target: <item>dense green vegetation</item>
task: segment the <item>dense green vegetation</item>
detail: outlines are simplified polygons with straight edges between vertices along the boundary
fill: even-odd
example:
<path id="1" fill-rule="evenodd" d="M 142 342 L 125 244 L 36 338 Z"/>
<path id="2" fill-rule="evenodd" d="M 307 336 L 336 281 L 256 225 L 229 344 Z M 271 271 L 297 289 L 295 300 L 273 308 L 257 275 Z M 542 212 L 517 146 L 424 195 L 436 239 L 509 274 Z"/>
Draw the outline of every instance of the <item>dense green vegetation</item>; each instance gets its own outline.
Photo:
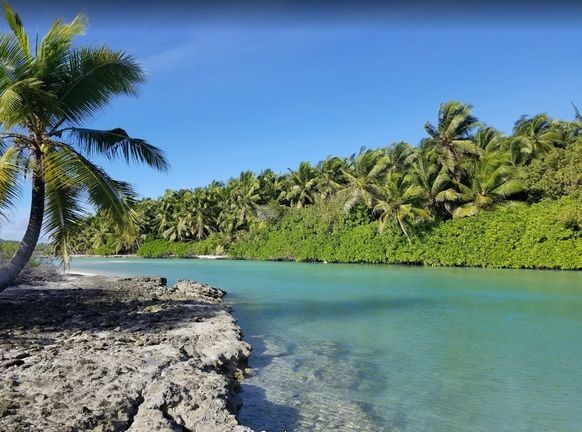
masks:
<path id="1" fill-rule="evenodd" d="M 468 105 L 453 101 L 441 105 L 436 125 L 425 124 L 428 137 L 415 146 L 402 142 L 380 149 L 364 149 L 349 157 L 329 157 L 315 165 L 303 161 L 295 170 L 280 175 L 268 169 L 256 175 L 248 170 L 225 183 L 215 181 L 206 187 L 190 190 L 168 191 L 158 199 L 145 199 L 137 203 L 135 209 L 141 220 L 141 230 L 130 242 L 114 234 L 100 213 L 87 219 L 75 246 L 79 252 L 89 251 L 106 253 L 133 252 L 150 257 L 181 256 L 226 252 L 240 258 L 310 260 L 337 262 L 406 263 L 542 268 L 582 268 L 580 226 L 582 215 L 582 120 L 578 115 L 574 121 L 553 120 L 544 114 L 518 119 L 511 135 L 506 136 L 477 120 Z"/>
<path id="2" fill-rule="evenodd" d="M 0 35 L 0 151 L 0 218 L 6 217 L 6 210 L 13 208 L 26 178 L 32 181 L 32 193 L 30 219 L 21 244 L 10 259 L 0 267 L 0 291 L 9 285 L 23 269 L 31 257 L 43 227 L 50 238 L 54 253 L 67 261 L 72 243 L 81 236 L 87 202 L 99 211 L 100 218 L 118 237 L 128 241 L 136 236 L 135 214 L 132 208 L 135 195 L 129 183 L 112 179 L 105 171 L 90 160 L 96 154 L 110 159 L 121 158 L 129 162 L 141 162 L 158 169 L 165 169 L 167 164 L 161 151 L 143 140 L 130 137 L 123 129 L 97 130 L 82 127 L 83 123 L 109 104 L 116 96 L 136 94 L 138 85 L 145 81 L 145 74 L 134 58 L 122 51 L 114 51 L 106 47 L 83 47 L 75 43 L 75 38 L 85 33 L 87 18 L 81 13 L 69 23 L 57 19 L 43 37 L 28 35 L 19 16 L 4 1 L 4 11 L 8 32 Z"/>
<path id="3" fill-rule="evenodd" d="M 322 213 L 331 214 L 329 210 L 315 207 L 291 212 L 276 225 L 252 234 L 232 246 L 228 253 L 236 257 L 263 259 L 285 259 L 307 261 L 389 263 L 406 263 L 435 265 L 528 268 L 551 268 L 574 269 L 582 267 L 582 235 L 580 229 L 582 222 L 580 203 L 570 198 L 563 198 L 557 201 L 545 201 L 533 205 L 508 208 L 480 214 L 474 217 L 452 220 L 445 223 L 427 223 L 412 238 L 410 243 L 395 231 L 380 232 L 377 221 L 356 225 L 348 218 L 342 217 L 339 212 L 333 217 L 326 220 L 319 217 Z"/>

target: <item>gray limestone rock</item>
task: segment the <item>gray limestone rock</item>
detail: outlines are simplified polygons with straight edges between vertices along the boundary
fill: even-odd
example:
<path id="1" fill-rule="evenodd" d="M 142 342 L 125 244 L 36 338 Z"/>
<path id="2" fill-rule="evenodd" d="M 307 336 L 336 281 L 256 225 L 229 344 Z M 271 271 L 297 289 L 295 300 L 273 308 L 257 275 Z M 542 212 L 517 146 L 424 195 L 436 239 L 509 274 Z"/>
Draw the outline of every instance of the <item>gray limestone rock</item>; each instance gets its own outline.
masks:
<path id="1" fill-rule="evenodd" d="M 0 431 L 22 432 L 83 431 L 192 431 L 233 432 L 253 431 L 238 424 L 236 414 L 240 408 L 239 381 L 244 375 L 251 348 L 242 338 L 241 332 L 229 310 L 222 302 L 224 291 L 197 282 L 181 281 L 168 288 L 164 278 L 118 278 L 95 276 L 69 276 L 60 281 L 11 287 L 0 294 Z"/>

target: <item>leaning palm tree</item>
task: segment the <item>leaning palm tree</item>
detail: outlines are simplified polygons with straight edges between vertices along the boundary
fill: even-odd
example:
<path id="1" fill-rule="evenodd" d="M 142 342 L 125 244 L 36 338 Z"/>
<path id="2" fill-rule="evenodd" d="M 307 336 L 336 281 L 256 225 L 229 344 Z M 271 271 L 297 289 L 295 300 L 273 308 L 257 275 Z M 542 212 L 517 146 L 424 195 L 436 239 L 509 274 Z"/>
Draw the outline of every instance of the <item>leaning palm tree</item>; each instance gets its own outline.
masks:
<path id="1" fill-rule="evenodd" d="M 130 184 L 113 179 L 101 168 L 90 161 L 89 156 L 100 155 L 110 159 L 121 157 L 128 161 L 141 162 L 160 170 L 167 169 L 167 163 L 161 151 L 143 140 L 130 137 L 123 129 L 95 130 L 80 127 L 85 119 L 91 117 L 118 95 L 132 95 L 136 93 L 136 86 L 144 81 L 144 72 L 134 58 L 123 52 L 113 51 L 107 48 L 73 47 L 73 38 L 84 33 L 87 18 L 80 13 L 70 24 L 57 20 L 42 39 L 33 47 L 18 15 L 5 2 L 4 11 L 10 32 L 0 36 L 0 211 L 4 211 L 14 206 L 24 179 L 32 179 L 32 197 L 29 223 L 19 248 L 9 262 L 0 269 L 0 290 L 13 281 L 30 259 L 44 224 L 56 252 L 67 263 L 69 255 L 69 244 L 77 232 L 88 203 L 101 212 L 120 233 L 129 234 L 135 231 L 135 213 L 130 209 L 134 194 Z"/>

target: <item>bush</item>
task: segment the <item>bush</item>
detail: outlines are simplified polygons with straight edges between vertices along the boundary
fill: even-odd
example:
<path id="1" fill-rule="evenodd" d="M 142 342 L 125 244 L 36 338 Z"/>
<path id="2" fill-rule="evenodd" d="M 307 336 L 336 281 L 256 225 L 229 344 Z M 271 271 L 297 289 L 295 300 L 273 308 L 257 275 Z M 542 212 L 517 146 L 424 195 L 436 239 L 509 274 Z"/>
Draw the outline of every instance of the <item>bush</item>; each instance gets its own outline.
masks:
<path id="1" fill-rule="evenodd" d="M 5 261 L 10 259 L 14 254 L 17 251 L 19 243 L 15 241 L 8 241 L 0 240 L 0 261 Z"/>
<path id="2" fill-rule="evenodd" d="M 430 265 L 529 268 L 582 269 L 582 199 L 563 198 L 556 201 L 545 201 L 529 206 L 506 208 L 480 214 L 474 217 L 437 223 L 418 227 L 410 245 L 399 232 L 388 230 L 380 233 L 375 222 L 352 226 L 349 216 L 332 211 L 324 206 L 317 206 L 291 211 L 277 226 L 250 233 L 230 247 L 229 252 L 232 257 L 271 260 L 423 264 Z"/>
<path id="3" fill-rule="evenodd" d="M 220 238 L 211 236 L 206 239 L 200 241 L 188 243 L 182 242 L 173 242 L 161 239 L 144 242 L 137 251 L 137 255 L 148 258 L 165 258 L 169 257 L 184 258 L 192 257 L 196 255 L 211 255 L 215 254 L 221 250 Z"/>
<path id="4" fill-rule="evenodd" d="M 524 180 L 529 192 L 530 201 L 536 202 L 544 198 L 557 199 L 563 196 L 569 196 L 577 198 L 582 197 L 582 141 L 580 140 L 564 148 L 555 147 L 541 158 L 533 160 L 531 164 L 525 167 L 523 173 Z"/>

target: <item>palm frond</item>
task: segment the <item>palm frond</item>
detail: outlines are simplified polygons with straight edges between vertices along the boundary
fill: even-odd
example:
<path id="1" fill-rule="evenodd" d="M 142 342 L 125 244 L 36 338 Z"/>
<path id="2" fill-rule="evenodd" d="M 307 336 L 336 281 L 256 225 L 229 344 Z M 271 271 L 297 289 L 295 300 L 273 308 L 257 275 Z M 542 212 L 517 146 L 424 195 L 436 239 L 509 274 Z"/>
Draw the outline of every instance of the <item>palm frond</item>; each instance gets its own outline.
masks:
<path id="1" fill-rule="evenodd" d="M 27 59 L 31 57 L 30 46 L 28 36 L 25 30 L 21 20 L 19 16 L 14 12 L 6 1 L 3 2 L 3 7 L 6 21 L 18 41 L 22 51 L 26 55 Z"/>
<path id="2" fill-rule="evenodd" d="M 0 218 L 7 219 L 6 211 L 12 210 L 16 201 L 20 196 L 20 182 L 21 178 L 20 171 L 20 167 L 18 161 L 18 151 L 16 147 L 12 146 L 5 151 L 0 158 Z"/>
<path id="3" fill-rule="evenodd" d="M 31 115 L 31 110 L 35 110 L 34 115 L 37 118 L 42 118 L 47 120 L 54 113 L 60 113 L 59 105 L 54 94 L 47 91 L 43 88 L 43 82 L 34 77 L 30 77 L 14 82 L 9 86 L 4 88 L 0 96 L 0 124 L 2 124 L 8 129 L 18 124 Z"/>
<path id="4" fill-rule="evenodd" d="M 7 86 L 14 83 L 22 76 L 27 69 L 28 65 L 28 59 L 22 51 L 18 41 L 12 34 L 2 34 L 0 37 L 0 91 L 4 89 Z"/>
<path id="5" fill-rule="evenodd" d="M 118 128 L 110 130 L 98 130 L 82 128 L 67 128 L 54 133 L 59 137 L 63 132 L 67 134 L 70 140 L 76 143 L 78 148 L 87 156 L 102 155 L 110 159 L 115 159 L 121 156 L 129 163 L 131 162 L 144 163 L 149 166 L 159 170 L 164 171 L 168 169 L 168 164 L 163 151 L 141 139 L 130 137 L 125 130 Z"/>
<path id="6" fill-rule="evenodd" d="M 135 194 L 132 188 L 128 183 L 114 180 L 99 167 L 95 165 L 67 144 L 56 141 L 54 149 L 45 156 L 45 177 L 50 181 L 60 183 L 62 188 L 80 188 L 86 195 L 89 202 L 97 209 L 109 214 L 112 222 L 121 232 L 134 229 L 135 216 L 131 210 L 130 204 L 134 202 Z"/>
<path id="7" fill-rule="evenodd" d="M 460 193 L 455 190 L 451 188 L 449 188 L 438 193 L 435 198 L 437 202 L 452 202 L 457 201 L 460 197 Z"/>
<path id="8" fill-rule="evenodd" d="M 75 239 L 80 233 L 85 214 L 81 205 L 80 189 L 56 182 L 47 182 L 45 205 L 45 215 L 43 224 L 46 233 L 49 237 L 53 253 L 61 259 L 64 265 L 68 266 L 70 259 L 71 252 L 70 249 L 71 245 Z"/>
<path id="9" fill-rule="evenodd" d="M 50 75 L 60 73 L 59 68 L 66 60 L 73 42 L 74 37 L 84 34 L 87 23 L 87 17 L 81 13 L 75 17 L 71 23 L 67 24 L 63 23 L 60 19 L 55 21 L 44 37 L 39 45 L 37 54 L 34 60 L 34 64 L 37 71 L 37 76 L 41 77 L 50 82 Z"/>
<path id="10" fill-rule="evenodd" d="M 70 52 L 63 74 L 63 80 L 66 84 L 59 87 L 58 96 L 64 111 L 64 116 L 54 124 L 53 133 L 65 120 L 76 124 L 86 117 L 94 115 L 98 109 L 105 107 L 113 97 L 121 95 L 136 95 L 136 85 L 145 82 L 145 75 L 141 67 L 133 57 L 123 52 L 103 48 L 81 48 Z"/>
<path id="11" fill-rule="evenodd" d="M 525 186 L 520 180 L 516 179 L 512 179 L 505 182 L 493 190 L 495 194 L 505 198 L 510 196 L 521 192 L 525 190 Z"/>
<path id="12" fill-rule="evenodd" d="M 456 208 L 453 212 L 453 218 L 456 219 L 468 217 L 473 216 L 479 213 L 480 211 L 479 207 L 474 203 L 470 202 Z"/>

